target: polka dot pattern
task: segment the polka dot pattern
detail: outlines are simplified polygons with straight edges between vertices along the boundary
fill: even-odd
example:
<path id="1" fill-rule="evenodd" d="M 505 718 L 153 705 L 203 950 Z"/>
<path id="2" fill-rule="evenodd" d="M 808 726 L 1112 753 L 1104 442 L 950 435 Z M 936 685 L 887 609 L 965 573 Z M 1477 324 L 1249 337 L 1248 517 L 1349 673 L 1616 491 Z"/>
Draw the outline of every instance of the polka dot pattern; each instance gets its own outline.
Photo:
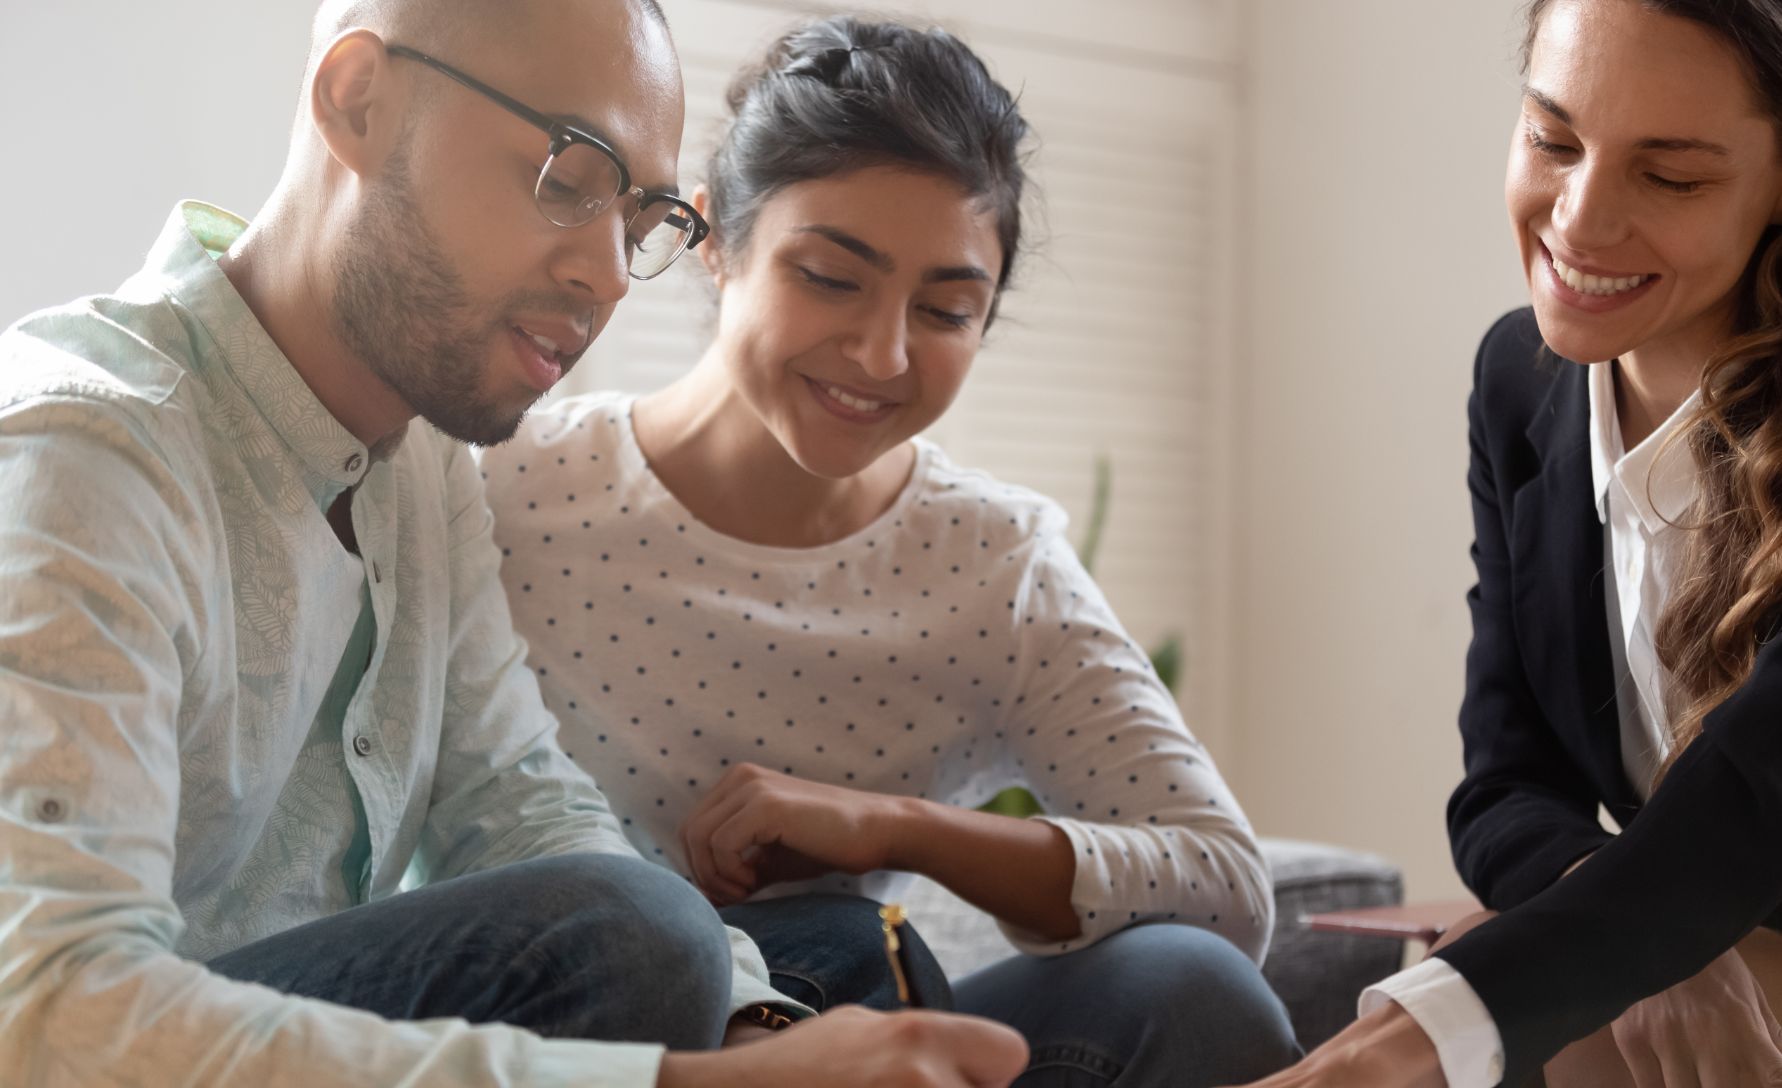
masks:
<path id="1" fill-rule="evenodd" d="M 768 548 L 724 537 L 697 520 L 652 474 L 629 428 L 629 397 L 597 393 L 533 413 L 514 442 L 485 452 L 483 463 L 510 602 L 548 706 L 561 718 L 563 744 L 600 782 L 639 852 L 685 872 L 676 831 L 711 783 L 742 761 L 849 788 L 975 806 L 1009 784 L 1029 787 L 1077 849 L 1073 899 L 1085 933 L 1066 945 L 1009 933 L 1023 948 L 1047 954 L 1081 946 L 1136 921 L 1177 920 L 1215 929 L 1259 957 L 1273 916 L 1269 882 L 1243 814 L 1138 647 L 1128 638 L 1068 543 L 1063 511 L 1042 496 L 954 466 L 935 445 L 919 441 L 918 469 L 890 511 L 846 540 L 811 549 Z M 860 894 L 895 898 L 906 876 L 881 873 L 848 882 Z M 839 876 L 804 886 L 838 891 Z"/>

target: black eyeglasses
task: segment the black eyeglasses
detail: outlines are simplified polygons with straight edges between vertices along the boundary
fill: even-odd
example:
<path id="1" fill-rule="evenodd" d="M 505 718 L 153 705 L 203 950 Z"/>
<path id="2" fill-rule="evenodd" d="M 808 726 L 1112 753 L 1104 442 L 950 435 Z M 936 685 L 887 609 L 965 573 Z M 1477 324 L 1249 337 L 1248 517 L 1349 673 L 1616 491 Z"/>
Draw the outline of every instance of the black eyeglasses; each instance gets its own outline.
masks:
<path id="1" fill-rule="evenodd" d="M 546 220 L 565 229 L 581 226 L 627 197 L 635 204 L 625 219 L 628 267 L 631 277 L 644 281 L 663 273 L 684 251 L 696 247 L 709 233 L 709 226 L 689 203 L 668 194 L 647 192 L 632 185 L 629 172 L 617 154 L 605 141 L 542 113 L 427 54 L 405 46 L 387 45 L 388 54 L 419 62 L 484 96 L 549 136 L 548 153 L 534 188 L 535 205 Z"/>

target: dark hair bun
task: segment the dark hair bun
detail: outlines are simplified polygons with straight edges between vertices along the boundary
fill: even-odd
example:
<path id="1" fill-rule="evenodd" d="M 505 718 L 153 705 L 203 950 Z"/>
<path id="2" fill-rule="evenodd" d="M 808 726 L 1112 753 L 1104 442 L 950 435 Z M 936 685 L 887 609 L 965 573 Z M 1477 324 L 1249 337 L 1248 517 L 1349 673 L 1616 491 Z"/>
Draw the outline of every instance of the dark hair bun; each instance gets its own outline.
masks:
<path id="1" fill-rule="evenodd" d="M 788 185 L 875 165 L 896 165 L 946 176 L 973 195 L 985 197 L 995 210 L 1004 257 L 997 287 L 1007 284 L 1021 241 L 1020 201 L 1026 180 L 1023 145 L 1030 131 L 1011 94 L 993 78 L 980 58 L 948 31 L 838 16 L 799 27 L 776 41 L 761 62 L 739 73 L 726 95 L 733 115 L 711 160 L 708 175 L 712 225 L 728 251 L 742 252 L 761 204 Z"/>

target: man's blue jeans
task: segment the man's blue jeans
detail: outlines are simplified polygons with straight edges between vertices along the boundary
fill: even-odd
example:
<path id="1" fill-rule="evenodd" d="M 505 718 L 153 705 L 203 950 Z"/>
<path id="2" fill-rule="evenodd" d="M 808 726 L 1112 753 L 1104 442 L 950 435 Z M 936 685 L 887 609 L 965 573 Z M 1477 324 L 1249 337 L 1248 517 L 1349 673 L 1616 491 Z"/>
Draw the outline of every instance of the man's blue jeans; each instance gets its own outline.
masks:
<path id="1" fill-rule="evenodd" d="M 1230 943 L 1207 931 L 1176 925 L 1147 925 L 1124 930 L 1080 951 L 1054 957 L 1013 956 L 948 986 L 943 972 L 919 938 L 912 940 L 916 992 L 930 1005 L 984 1016 L 1017 1028 L 1028 1041 L 1033 1057 L 1014 1088 L 1189 1088 L 1246 1083 L 1292 1064 L 1301 1054 L 1284 1007 L 1268 987 L 1257 967 Z M 821 1011 L 850 1002 L 883 1009 L 898 1008 L 875 902 L 849 896 L 811 895 L 743 904 L 719 912 L 726 922 L 751 934 L 765 955 L 775 988 Z"/>
<path id="2" fill-rule="evenodd" d="M 222 975 L 403 1020 L 456 1016 L 474 1023 L 504 1022 L 549 1037 L 662 1043 L 675 1050 L 716 1048 L 727 1024 L 732 972 L 728 938 L 716 912 L 690 885 L 670 871 L 635 858 L 609 855 L 575 855 L 525 862 L 424 887 L 288 930 L 216 958 L 207 966 Z"/>

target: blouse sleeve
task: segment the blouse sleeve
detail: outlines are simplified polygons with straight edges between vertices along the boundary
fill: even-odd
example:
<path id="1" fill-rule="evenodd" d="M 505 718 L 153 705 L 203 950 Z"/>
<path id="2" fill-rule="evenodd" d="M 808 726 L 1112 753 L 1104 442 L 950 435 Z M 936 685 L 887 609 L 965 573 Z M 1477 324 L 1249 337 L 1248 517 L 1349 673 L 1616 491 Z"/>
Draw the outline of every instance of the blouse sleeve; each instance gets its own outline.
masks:
<path id="1" fill-rule="evenodd" d="M 1083 947 L 1134 923 L 1175 922 L 1217 931 L 1260 964 L 1266 952 L 1273 919 L 1272 885 L 1252 829 L 1205 749 L 1188 731 L 1171 692 L 1160 681 L 1144 651 L 1129 636 L 1061 533 L 1047 531 L 1036 540 L 1033 559 L 1011 619 L 1017 626 L 1017 661 L 1002 738 L 1015 775 L 1029 785 L 1045 809 L 1041 818 L 1065 831 L 1077 853 L 1072 902 L 1082 928 L 1079 937 L 1061 943 L 1003 926 L 1012 942 L 1032 954 L 1057 954 Z"/>

